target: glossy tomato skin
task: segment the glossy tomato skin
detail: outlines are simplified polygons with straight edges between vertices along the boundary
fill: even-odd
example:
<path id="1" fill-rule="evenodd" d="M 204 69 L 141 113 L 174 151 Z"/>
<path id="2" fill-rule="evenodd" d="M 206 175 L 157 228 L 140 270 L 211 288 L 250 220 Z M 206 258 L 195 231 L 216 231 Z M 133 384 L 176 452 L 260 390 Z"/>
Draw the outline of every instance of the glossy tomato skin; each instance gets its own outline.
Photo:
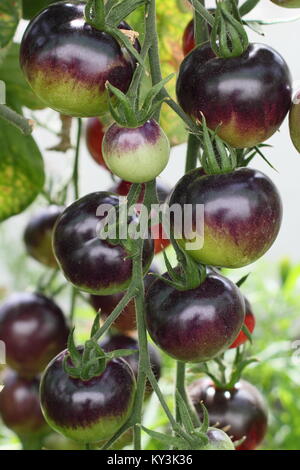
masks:
<path id="1" fill-rule="evenodd" d="M 151 286 L 146 295 L 146 316 L 147 328 L 155 344 L 172 357 L 178 360 L 188 362 L 199 362 L 211 360 L 230 346 L 240 330 L 244 321 L 245 307 L 243 298 L 238 288 L 228 279 L 216 273 L 207 274 L 206 280 L 196 289 L 184 291 L 179 291 L 168 285 L 164 281 L 157 279 Z"/>
<path id="2" fill-rule="evenodd" d="M 114 245 L 98 237 L 101 225 L 107 215 L 107 210 L 118 206 L 119 200 L 117 195 L 107 192 L 95 192 L 87 195 L 71 204 L 63 213 L 57 222 L 54 233 L 53 240 L 54 252 L 59 265 L 68 281 L 79 289 L 92 294 L 101 295 L 111 295 L 125 290 L 131 281 L 132 271 L 132 262 L 124 248 L 120 245 Z M 152 261 L 153 255 L 153 243 L 152 239 L 147 239 L 144 244 L 143 261 L 145 272 L 147 272 Z M 107 207 L 103 216 L 97 216 L 99 209 Z"/>
<path id="3" fill-rule="evenodd" d="M 54 226 L 58 218 L 62 213 L 64 209 L 62 206 L 51 205 L 41 209 L 31 217 L 25 228 L 24 235 L 24 241 L 28 254 L 41 263 L 52 268 L 57 268 L 57 263 L 53 252 L 52 243 L 52 238 Z"/>
<path id="4" fill-rule="evenodd" d="M 291 139 L 294 146 L 299 153 L 300 153 L 300 90 L 298 90 L 293 100 L 293 102 L 289 115 L 289 127 Z"/>
<path id="5" fill-rule="evenodd" d="M 282 57 L 269 46 L 261 44 L 251 44 L 245 53 L 239 57 L 228 59 L 216 58 L 209 43 L 205 44 L 194 49 L 182 62 L 177 82 L 177 95 L 179 103 L 187 114 L 196 119 L 201 120 L 203 112 L 206 119 L 208 127 L 215 130 L 222 139 L 232 146 L 238 148 L 253 147 L 266 140 L 278 130 L 289 110 L 291 105 L 291 76 L 287 65 Z"/>
<path id="6" fill-rule="evenodd" d="M 134 373 L 136 380 L 138 375 L 139 349 L 139 345 L 137 340 L 131 337 L 123 335 L 115 335 L 107 337 L 102 341 L 100 345 L 104 350 L 105 352 L 109 352 L 120 349 L 130 349 L 137 350 L 137 353 L 129 356 L 125 356 L 124 359 L 129 365 Z M 161 378 L 161 368 L 162 367 L 160 354 L 158 352 L 156 348 L 154 348 L 149 342 L 148 347 L 151 367 L 157 381 Z M 152 393 L 152 388 L 149 382 L 147 382 L 146 389 L 146 397 Z"/>
<path id="7" fill-rule="evenodd" d="M 220 175 L 206 175 L 201 168 L 193 170 L 183 177 L 176 186 L 170 198 L 170 205 L 179 204 L 183 209 L 185 204 L 191 204 L 194 209 L 200 204 L 204 205 L 204 228 L 202 221 L 196 219 L 197 212 L 193 211 L 192 223 L 194 233 L 190 235 L 193 239 L 204 242 L 202 248 L 198 249 L 187 247 L 187 240 L 179 238 L 179 242 L 195 260 L 208 265 L 223 267 L 234 268 L 245 266 L 257 260 L 270 248 L 277 236 L 281 225 L 282 215 L 282 205 L 280 196 L 277 189 L 271 180 L 260 171 L 248 168 L 241 168 L 231 173 Z M 204 241 L 202 236 L 203 227 L 204 230 Z"/>
<path id="8" fill-rule="evenodd" d="M 251 305 L 248 300 L 244 297 L 245 303 L 245 310 L 246 312 L 245 317 L 244 324 L 248 329 L 251 334 L 252 334 L 255 328 L 256 321 L 252 309 Z M 230 349 L 232 348 L 236 348 L 242 345 L 248 341 L 249 341 L 248 338 L 245 333 L 241 330 L 237 337 L 233 343 L 230 347 Z"/>
<path id="9" fill-rule="evenodd" d="M 300 8 L 300 0 L 270 0 L 274 3 L 279 6 L 286 8 Z"/>
<path id="10" fill-rule="evenodd" d="M 170 145 L 167 137 L 162 129 L 153 118 L 141 126 L 136 128 L 128 128 L 122 127 L 115 123 L 111 125 L 105 133 L 102 145 L 102 151 L 105 162 L 108 168 L 117 176 L 126 181 L 133 183 L 144 183 L 155 179 L 164 169 L 168 162 L 170 154 Z"/>
<path id="11" fill-rule="evenodd" d="M 84 15 L 85 2 L 66 1 L 54 4 L 45 9 L 30 22 L 22 40 L 20 54 L 20 63 L 26 79 L 40 99 L 48 106 L 65 115 L 84 117 L 100 116 L 108 112 L 108 96 L 105 86 L 106 80 L 125 93 L 128 89 L 136 66 L 136 62 L 132 55 L 111 36 L 94 28 L 85 22 Z"/>
<path id="12" fill-rule="evenodd" d="M 105 296 L 93 295 L 90 296 L 90 302 L 96 312 L 100 311 L 101 320 L 105 321 L 125 295 L 125 293 L 118 293 L 114 294 Z M 122 333 L 128 333 L 132 332 L 136 330 L 136 316 L 135 305 L 134 300 L 131 300 L 124 309 L 122 313 L 112 325 L 115 329 Z M 149 288 L 152 282 L 154 282 L 154 276 L 149 273 L 154 273 L 158 274 L 158 270 L 153 264 L 144 279 L 145 291 Z"/>
<path id="13" fill-rule="evenodd" d="M 233 390 L 226 391 L 217 389 L 209 378 L 202 378 L 191 384 L 189 388 L 189 395 L 201 419 L 202 415 L 202 408 L 200 404 L 202 400 L 204 405 L 207 408 L 211 425 L 218 423 L 218 428 L 225 428 L 228 435 L 231 436 L 233 441 L 237 441 L 246 436 L 245 441 L 237 447 L 237 450 L 254 450 L 261 444 L 267 430 L 267 410 L 263 398 L 258 390 L 251 384 L 243 380 L 238 383 Z"/>
<path id="14" fill-rule="evenodd" d="M 75 441 L 89 443 L 97 442 L 110 438 L 124 423 L 131 413 L 136 389 L 135 379 L 132 371 L 126 362 L 122 359 L 113 359 L 108 362 L 105 371 L 101 374 L 87 381 L 71 378 L 66 374 L 63 368 L 63 359 L 68 351 L 64 351 L 50 362 L 42 377 L 40 392 L 42 410 L 47 422 L 54 430 Z"/>
<path id="15" fill-rule="evenodd" d="M 0 307 L 0 340 L 4 341 L 6 348 L 6 356 L 7 364 L 21 375 L 32 377 L 43 371 L 47 364 L 56 354 L 65 349 L 69 332 L 64 316 L 60 308 L 55 304 L 53 300 L 41 294 L 35 293 L 17 293 L 10 296 Z"/>
<path id="16" fill-rule="evenodd" d="M 20 377 L 15 371 L 6 369 L 4 380 L 4 387 L 0 394 L 0 415 L 5 425 L 10 429 L 20 436 L 38 436 L 46 434 L 49 430 L 47 423 L 45 421 L 41 411 L 39 399 L 39 378 L 31 378 L 31 379 Z"/>
<path id="17" fill-rule="evenodd" d="M 201 450 L 222 450 L 220 451 L 229 450 L 235 450 L 233 443 L 227 434 L 223 431 L 219 429 L 210 427 L 212 428 L 208 428 L 207 435 L 209 440 L 207 444 L 206 444 L 204 448 L 201 448 Z"/>
<path id="18" fill-rule="evenodd" d="M 107 170 L 107 167 L 104 161 L 102 151 L 102 143 L 105 131 L 104 127 L 102 123 L 98 117 L 93 117 L 88 119 L 86 129 L 86 142 L 88 150 L 95 162 Z"/>

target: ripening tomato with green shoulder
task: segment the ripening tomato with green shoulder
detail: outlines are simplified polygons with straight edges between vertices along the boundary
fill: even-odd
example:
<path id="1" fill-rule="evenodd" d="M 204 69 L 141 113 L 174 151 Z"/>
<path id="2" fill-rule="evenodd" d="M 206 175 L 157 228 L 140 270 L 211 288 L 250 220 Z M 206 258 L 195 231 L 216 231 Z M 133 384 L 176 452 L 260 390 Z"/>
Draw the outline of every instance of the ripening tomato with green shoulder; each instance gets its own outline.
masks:
<path id="1" fill-rule="evenodd" d="M 269 46 L 264 44 L 251 43 L 248 48 L 241 56 L 227 59 L 217 57 L 208 42 L 195 48 L 186 56 L 181 65 L 176 86 L 178 101 L 185 112 L 194 119 L 201 121 L 204 114 L 209 129 L 216 130 L 219 136 L 232 147 L 239 148 L 253 147 L 265 141 L 279 129 L 291 106 L 291 96 L 292 84 L 290 71 L 285 61 L 280 54 Z"/>
<path id="2" fill-rule="evenodd" d="M 182 220 L 171 219 L 171 228 L 174 232 L 180 245 L 197 261 L 206 265 L 233 268 L 243 267 L 259 259 L 273 244 L 279 232 L 282 219 L 282 203 L 278 190 L 269 177 L 257 170 L 249 168 L 240 168 L 230 173 L 214 175 L 208 175 L 204 173 L 203 169 L 199 168 L 189 172 L 179 180 L 170 197 L 170 206 L 178 204 L 183 210 L 186 204 L 192 206 L 192 214 L 189 228 L 182 229 Z M 203 207 L 203 211 L 196 209 Z"/>
<path id="3" fill-rule="evenodd" d="M 20 53 L 20 64 L 27 81 L 40 99 L 49 107 L 65 115 L 84 117 L 100 116 L 108 113 L 108 93 L 104 84 L 108 81 L 117 88 L 126 93 L 130 85 L 136 66 L 136 60 L 126 48 L 110 35 L 93 27 L 86 22 L 84 14 L 86 2 L 70 0 L 56 3 L 49 6 L 45 9 L 30 22 L 22 39 Z M 122 23 L 119 27 L 123 29 L 129 29 L 128 25 Z"/>
<path id="4" fill-rule="evenodd" d="M 121 358 L 109 360 L 104 371 L 98 375 L 86 381 L 78 378 L 71 378 L 64 369 L 63 362 L 69 351 L 65 350 L 50 362 L 41 379 L 40 395 L 42 411 L 46 420 L 52 429 L 68 438 L 78 442 L 87 443 L 94 443 L 108 439 L 117 432 L 130 416 L 135 398 L 136 384 L 133 372 L 125 360 Z M 67 360 L 72 365 L 70 359 Z"/>
<path id="5" fill-rule="evenodd" d="M 300 0 L 271 0 L 272 2 L 279 6 L 286 8 L 300 8 Z"/>
<path id="6" fill-rule="evenodd" d="M 102 151 L 105 163 L 112 172 L 120 178 L 128 182 L 135 183 L 146 183 L 156 178 L 164 169 L 169 161 L 170 151 L 170 143 L 165 133 L 155 120 L 151 119 L 141 126 L 134 128 L 128 128 L 122 127 L 115 123 L 110 126 L 105 133 L 102 145 Z"/>

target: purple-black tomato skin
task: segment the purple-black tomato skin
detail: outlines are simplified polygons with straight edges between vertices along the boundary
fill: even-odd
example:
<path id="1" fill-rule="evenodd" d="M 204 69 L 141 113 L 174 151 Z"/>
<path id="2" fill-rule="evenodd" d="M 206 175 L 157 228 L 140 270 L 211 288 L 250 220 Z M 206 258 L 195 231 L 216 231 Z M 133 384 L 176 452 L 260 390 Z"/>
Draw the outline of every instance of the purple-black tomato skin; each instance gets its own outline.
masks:
<path id="1" fill-rule="evenodd" d="M 66 1 L 54 4 L 45 9 L 30 22 L 22 40 L 20 54 L 20 63 L 26 79 L 39 98 L 48 106 L 66 115 L 85 117 L 99 116 L 108 112 L 108 96 L 105 86 L 106 80 L 125 93 L 128 89 L 136 66 L 136 62 L 132 55 L 111 36 L 94 28 L 85 22 L 84 15 L 85 2 Z"/>
<path id="2" fill-rule="evenodd" d="M 4 387 L 0 394 L 0 415 L 5 425 L 10 429 L 20 436 L 35 436 L 42 435 L 50 431 L 43 417 L 40 406 L 39 397 L 39 378 L 31 378 L 31 379 L 20 377 L 15 371 L 6 369 L 5 374 L 3 383 Z"/>
<path id="3" fill-rule="evenodd" d="M 236 285 L 224 277 L 216 273 L 207 274 L 206 280 L 196 289 L 184 291 L 179 291 L 168 285 L 164 281 L 157 279 L 151 286 L 146 295 L 146 316 L 147 328 L 154 343 L 170 356 L 178 360 L 188 362 L 199 362 L 211 360 L 230 346 L 241 329 L 245 315 L 244 299 Z"/>
<path id="4" fill-rule="evenodd" d="M 132 371 L 126 362 L 122 359 L 113 359 L 109 361 L 103 373 L 87 381 L 71 378 L 66 373 L 63 368 L 63 360 L 68 351 L 64 351 L 51 361 L 44 373 L 41 380 L 40 394 L 42 411 L 48 424 L 56 431 L 75 441 L 91 443 L 109 439 L 122 426 L 129 416 L 132 410 L 136 387 L 135 379 Z"/>
<path id="5" fill-rule="evenodd" d="M 238 268 L 249 264 L 257 260 L 271 247 L 277 236 L 281 225 L 282 215 L 282 202 L 277 189 L 271 180 L 260 171 L 248 168 L 241 168 L 231 173 L 220 175 L 205 175 L 203 170 L 198 168 L 183 176 L 176 186 L 170 198 L 170 205 L 179 204 L 183 209 L 185 204 L 191 204 L 194 209 L 199 204 L 204 204 L 204 242 L 202 248 L 191 249 L 186 246 L 187 242 L 202 239 L 203 224 L 201 220 L 196 220 L 197 212 L 193 210 L 192 224 L 194 233 L 188 241 L 184 237 L 178 241 L 184 249 L 188 249 L 190 256 L 200 262 L 208 265 L 232 268 Z"/>
<path id="6" fill-rule="evenodd" d="M 201 120 L 203 112 L 206 119 L 208 127 L 215 130 L 222 139 L 232 146 L 238 148 L 253 147 L 266 140 L 278 130 L 289 110 L 291 105 L 291 76 L 287 65 L 282 57 L 269 46 L 261 44 L 251 44 L 245 53 L 239 57 L 227 59 L 217 58 L 211 48 L 209 42 L 194 49 L 182 62 L 177 82 L 177 95 L 179 103 L 187 114 L 196 119 Z"/>
<path id="7" fill-rule="evenodd" d="M 120 349 L 131 349 L 139 351 L 139 345 L 136 339 L 128 336 L 122 335 L 113 335 L 107 337 L 102 341 L 100 345 L 105 352 L 109 352 Z M 149 342 L 148 347 L 151 367 L 157 381 L 160 379 L 161 373 L 161 358 L 156 348 L 154 348 Z M 130 366 L 136 378 L 138 375 L 138 371 L 139 353 L 137 353 L 123 358 Z M 149 382 L 147 382 L 146 389 L 146 396 L 152 393 L 152 388 Z"/>
<path id="8" fill-rule="evenodd" d="M 250 333 L 252 334 L 255 328 L 256 322 L 255 316 L 254 316 L 251 305 L 247 299 L 248 298 L 244 298 L 245 302 L 245 313 L 246 311 L 244 323 Z M 230 347 L 230 349 L 239 347 L 248 341 L 249 341 L 249 339 L 245 333 L 241 330 L 237 337 Z"/>
<path id="9" fill-rule="evenodd" d="M 59 265 L 68 281 L 80 290 L 97 295 L 111 295 L 125 290 L 131 281 L 132 273 L 132 262 L 124 248 L 120 245 L 114 245 L 98 237 L 101 226 L 101 222 L 108 215 L 100 216 L 95 215 L 101 206 L 108 209 L 118 206 L 119 200 L 117 195 L 107 192 L 96 192 L 87 195 L 67 207 L 57 222 L 54 230 L 53 241 L 54 252 Z M 153 242 L 149 237 L 144 243 L 143 262 L 144 269 L 146 273 L 152 261 L 154 251 Z"/>
<path id="10" fill-rule="evenodd" d="M 43 371 L 49 361 L 61 351 L 65 349 L 69 332 L 64 316 L 60 308 L 49 298 L 43 295 L 36 293 L 17 293 L 10 296 L 0 307 L 0 340 L 4 341 L 6 348 L 6 356 L 7 364 L 21 375 L 25 377 L 32 377 Z"/>
<path id="11" fill-rule="evenodd" d="M 41 209 L 31 217 L 25 228 L 24 237 L 24 241 L 28 254 L 41 263 L 52 268 L 57 268 L 57 263 L 53 252 L 52 243 L 52 237 L 54 226 L 59 216 L 60 216 L 64 209 L 62 206 L 51 205 L 42 209 Z"/>
<path id="12" fill-rule="evenodd" d="M 242 380 L 235 386 L 233 390 L 220 390 L 215 387 L 211 379 L 206 377 L 198 380 L 191 384 L 189 388 L 189 395 L 199 415 L 200 419 L 202 418 L 202 408 L 200 403 L 202 402 L 208 411 L 210 422 L 213 427 L 217 422 L 219 428 L 225 428 L 228 435 L 232 436 L 234 442 L 246 437 L 245 441 L 237 447 L 237 450 L 254 450 L 260 445 L 267 431 L 267 409 L 263 398 L 260 393 L 253 385 L 246 381 Z"/>

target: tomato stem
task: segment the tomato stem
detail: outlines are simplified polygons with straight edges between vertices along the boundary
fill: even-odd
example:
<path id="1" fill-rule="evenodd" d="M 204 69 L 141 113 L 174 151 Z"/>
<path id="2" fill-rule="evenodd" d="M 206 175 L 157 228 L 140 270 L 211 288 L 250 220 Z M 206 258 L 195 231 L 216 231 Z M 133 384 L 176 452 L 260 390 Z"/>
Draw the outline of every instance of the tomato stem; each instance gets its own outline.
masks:
<path id="1" fill-rule="evenodd" d="M 79 164 L 80 146 L 82 127 L 82 121 L 79 117 L 78 122 L 77 140 L 75 154 L 73 171 L 72 178 L 74 190 L 74 196 L 76 201 L 79 197 Z"/>

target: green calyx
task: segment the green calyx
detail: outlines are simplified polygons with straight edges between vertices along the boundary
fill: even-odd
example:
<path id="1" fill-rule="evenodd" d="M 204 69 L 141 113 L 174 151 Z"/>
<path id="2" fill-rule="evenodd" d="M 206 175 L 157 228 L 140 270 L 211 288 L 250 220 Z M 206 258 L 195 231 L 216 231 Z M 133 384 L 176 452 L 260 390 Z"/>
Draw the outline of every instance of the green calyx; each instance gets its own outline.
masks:
<path id="1" fill-rule="evenodd" d="M 98 337 L 100 314 L 99 312 L 95 318 L 91 331 L 90 339 L 86 341 L 82 352 L 76 346 L 74 340 L 74 327 L 68 336 L 68 352 L 63 361 L 63 367 L 65 371 L 70 377 L 82 380 L 87 381 L 102 374 L 106 367 L 108 361 L 114 358 L 127 356 L 135 353 L 135 350 L 115 350 L 109 353 L 105 353 L 100 347 L 98 343 L 99 338 Z"/>
<path id="2" fill-rule="evenodd" d="M 136 109 L 136 98 L 129 95 L 126 95 L 108 82 L 106 84 L 106 88 L 110 94 L 109 101 L 109 106 L 111 114 L 114 119 L 120 126 L 128 128 L 135 128 L 143 125 L 154 116 L 156 112 L 161 106 L 165 99 L 157 100 L 156 99 L 162 89 L 169 80 L 175 76 L 171 74 L 150 89 L 147 94 L 140 109 Z"/>
<path id="3" fill-rule="evenodd" d="M 237 166 L 237 156 L 236 151 L 223 141 L 215 132 L 211 130 L 207 127 L 206 120 L 202 113 L 203 148 L 203 152 L 201 158 L 201 163 L 204 169 L 207 174 L 223 174 L 231 172 L 235 170 Z"/>
<path id="4" fill-rule="evenodd" d="M 215 14 L 215 18 L 211 34 L 211 46 L 216 55 L 221 58 L 228 58 L 237 57 L 243 54 L 247 49 L 249 45 L 248 37 L 243 25 L 240 15 L 240 13 L 235 0 L 218 0 Z"/>

